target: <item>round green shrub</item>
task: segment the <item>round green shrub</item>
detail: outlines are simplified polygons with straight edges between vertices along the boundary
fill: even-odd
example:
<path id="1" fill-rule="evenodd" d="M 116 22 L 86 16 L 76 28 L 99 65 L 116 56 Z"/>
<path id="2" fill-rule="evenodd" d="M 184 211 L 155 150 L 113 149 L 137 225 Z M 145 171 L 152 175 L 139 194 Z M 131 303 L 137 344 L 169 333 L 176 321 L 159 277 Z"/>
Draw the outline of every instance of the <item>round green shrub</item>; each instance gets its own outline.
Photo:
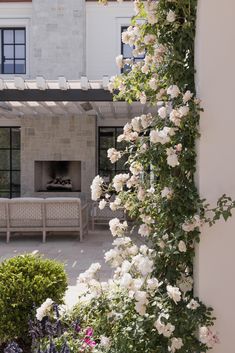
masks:
<path id="1" fill-rule="evenodd" d="M 20 339 L 24 341 L 28 341 L 28 323 L 34 306 L 39 307 L 49 297 L 57 303 L 62 303 L 65 292 L 67 288 L 67 278 L 63 264 L 53 260 L 45 259 L 41 257 L 30 254 L 26 254 L 6 260 L 0 264 L 0 343 L 15 339 Z"/>

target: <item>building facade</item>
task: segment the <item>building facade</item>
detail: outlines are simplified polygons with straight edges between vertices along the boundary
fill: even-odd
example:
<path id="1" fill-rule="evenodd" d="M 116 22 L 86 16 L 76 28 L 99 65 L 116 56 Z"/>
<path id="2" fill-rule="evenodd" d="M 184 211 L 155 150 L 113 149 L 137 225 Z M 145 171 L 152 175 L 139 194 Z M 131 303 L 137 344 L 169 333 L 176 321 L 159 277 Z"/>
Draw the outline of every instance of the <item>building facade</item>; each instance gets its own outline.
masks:
<path id="1" fill-rule="evenodd" d="M 110 77 L 120 73 L 114 58 L 121 53 L 132 56 L 132 47 L 123 46 L 121 42 L 121 32 L 127 28 L 133 14 L 133 6 L 131 2 L 120 4 L 114 2 L 106 6 L 99 5 L 97 1 L 71 0 L 34 0 L 32 1 L 14 1 L 0 2 L 0 137 L 1 160 L 0 165 L 0 197 L 33 196 L 49 196 L 79 195 L 81 191 L 89 196 L 92 179 L 98 173 L 109 179 L 115 172 L 124 170 L 124 165 L 111 165 L 108 161 L 106 154 L 107 149 L 115 145 L 117 136 L 128 119 L 144 111 L 144 108 L 137 103 L 130 107 L 124 102 L 117 103 L 107 102 L 104 97 L 96 103 L 96 87 L 107 90 L 107 83 Z M 28 99 L 24 92 L 33 92 L 33 88 L 46 93 L 58 87 L 61 88 L 59 102 L 50 98 L 39 100 Z M 68 100 L 68 92 L 75 92 L 76 88 L 82 88 L 84 92 L 84 101 Z M 3 92 L 16 89 L 26 98 L 3 98 Z M 92 101 L 85 93 L 88 88 L 95 88 Z"/>

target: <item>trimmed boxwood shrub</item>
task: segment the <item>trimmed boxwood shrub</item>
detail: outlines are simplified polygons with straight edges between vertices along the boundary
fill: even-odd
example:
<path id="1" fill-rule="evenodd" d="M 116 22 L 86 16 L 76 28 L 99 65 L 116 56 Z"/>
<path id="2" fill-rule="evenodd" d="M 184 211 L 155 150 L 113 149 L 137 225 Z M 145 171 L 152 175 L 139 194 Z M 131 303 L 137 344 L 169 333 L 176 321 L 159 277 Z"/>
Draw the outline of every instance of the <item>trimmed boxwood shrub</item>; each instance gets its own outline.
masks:
<path id="1" fill-rule="evenodd" d="M 45 259 L 41 257 L 30 254 L 26 254 L 6 260 L 0 264 L 0 343 L 17 339 L 21 340 L 25 342 L 29 341 L 28 332 L 28 323 L 34 306 L 39 307 L 49 297 L 57 303 L 62 303 L 65 292 L 67 288 L 67 278 L 63 264 L 53 260 Z"/>

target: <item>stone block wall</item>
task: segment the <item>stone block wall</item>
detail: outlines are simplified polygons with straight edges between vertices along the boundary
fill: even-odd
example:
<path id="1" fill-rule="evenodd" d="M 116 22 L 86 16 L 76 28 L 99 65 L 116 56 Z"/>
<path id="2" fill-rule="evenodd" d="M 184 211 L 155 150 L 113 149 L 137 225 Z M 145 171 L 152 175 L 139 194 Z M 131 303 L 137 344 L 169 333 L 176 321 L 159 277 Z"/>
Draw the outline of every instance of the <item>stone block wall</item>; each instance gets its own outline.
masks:
<path id="1" fill-rule="evenodd" d="M 96 172 L 96 116 L 78 116 L 72 115 L 68 117 L 57 116 L 25 117 L 22 119 L 21 130 L 21 139 L 22 143 L 21 148 L 21 196 L 42 196 L 35 192 L 35 161 L 81 161 L 81 191 L 86 193 L 90 198 L 90 186 Z"/>
<path id="2" fill-rule="evenodd" d="M 41 75 L 48 79 L 56 79 L 60 76 L 64 76 L 68 79 L 78 79 L 85 74 L 85 48 L 86 44 L 85 23 L 85 0 L 33 0 L 32 7 L 31 29 L 30 36 L 30 75 L 32 78 Z"/>

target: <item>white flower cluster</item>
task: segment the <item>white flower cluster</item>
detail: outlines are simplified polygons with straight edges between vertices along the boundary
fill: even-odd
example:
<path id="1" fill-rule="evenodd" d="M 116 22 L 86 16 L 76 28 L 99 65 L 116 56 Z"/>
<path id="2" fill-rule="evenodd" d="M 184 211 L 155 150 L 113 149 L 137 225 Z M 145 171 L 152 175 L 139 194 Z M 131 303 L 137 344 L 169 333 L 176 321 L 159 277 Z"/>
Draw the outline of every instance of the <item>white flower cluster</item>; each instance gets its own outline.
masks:
<path id="1" fill-rule="evenodd" d="M 122 224 L 118 218 L 114 218 L 109 221 L 109 224 L 110 230 L 113 236 L 117 236 L 119 237 L 123 236 L 128 227 L 128 225 L 126 221 L 125 220 Z"/>
<path id="2" fill-rule="evenodd" d="M 202 327 L 200 327 L 199 332 L 199 339 L 202 343 L 207 345 L 208 348 L 212 348 L 216 343 L 219 343 L 218 335 L 209 328 L 205 326 Z"/>
<path id="3" fill-rule="evenodd" d="M 119 150 L 118 152 L 115 148 L 109 148 L 107 151 L 107 155 L 111 162 L 111 163 L 115 163 L 121 158 L 121 154 Z"/>
<path id="4" fill-rule="evenodd" d="M 203 223 L 202 220 L 201 220 L 199 215 L 194 215 L 194 217 L 188 221 L 186 222 L 182 225 L 182 229 L 186 232 L 190 232 L 196 229 L 196 228 L 200 228 L 201 227 Z"/>
<path id="5" fill-rule="evenodd" d="M 113 179 L 113 186 L 116 191 L 117 192 L 118 192 L 122 191 L 124 186 L 130 177 L 130 175 L 128 174 L 117 174 L 119 175 L 115 175 L 115 177 Z"/>
<path id="6" fill-rule="evenodd" d="M 102 194 L 102 186 L 104 182 L 103 178 L 98 175 L 93 179 L 93 181 L 91 187 L 91 197 L 93 201 L 97 201 L 100 197 Z"/>
<path id="7" fill-rule="evenodd" d="M 151 130 L 150 135 L 150 142 L 156 144 L 154 143 L 159 143 L 163 145 L 170 142 L 170 137 L 175 135 L 175 131 L 173 128 L 167 127 L 165 127 L 161 130 L 157 130 L 159 129 L 153 130 Z"/>
<path id="8" fill-rule="evenodd" d="M 50 312 L 54 302 L 53 301 L 52 299 L 48 298 L 47 298 L 45 302 L 38 308 L 37 308 L 36 312 L 36 316 L 37 320 L 42 321 L 42 320 L 45 316 L 49 315 Z"/>

